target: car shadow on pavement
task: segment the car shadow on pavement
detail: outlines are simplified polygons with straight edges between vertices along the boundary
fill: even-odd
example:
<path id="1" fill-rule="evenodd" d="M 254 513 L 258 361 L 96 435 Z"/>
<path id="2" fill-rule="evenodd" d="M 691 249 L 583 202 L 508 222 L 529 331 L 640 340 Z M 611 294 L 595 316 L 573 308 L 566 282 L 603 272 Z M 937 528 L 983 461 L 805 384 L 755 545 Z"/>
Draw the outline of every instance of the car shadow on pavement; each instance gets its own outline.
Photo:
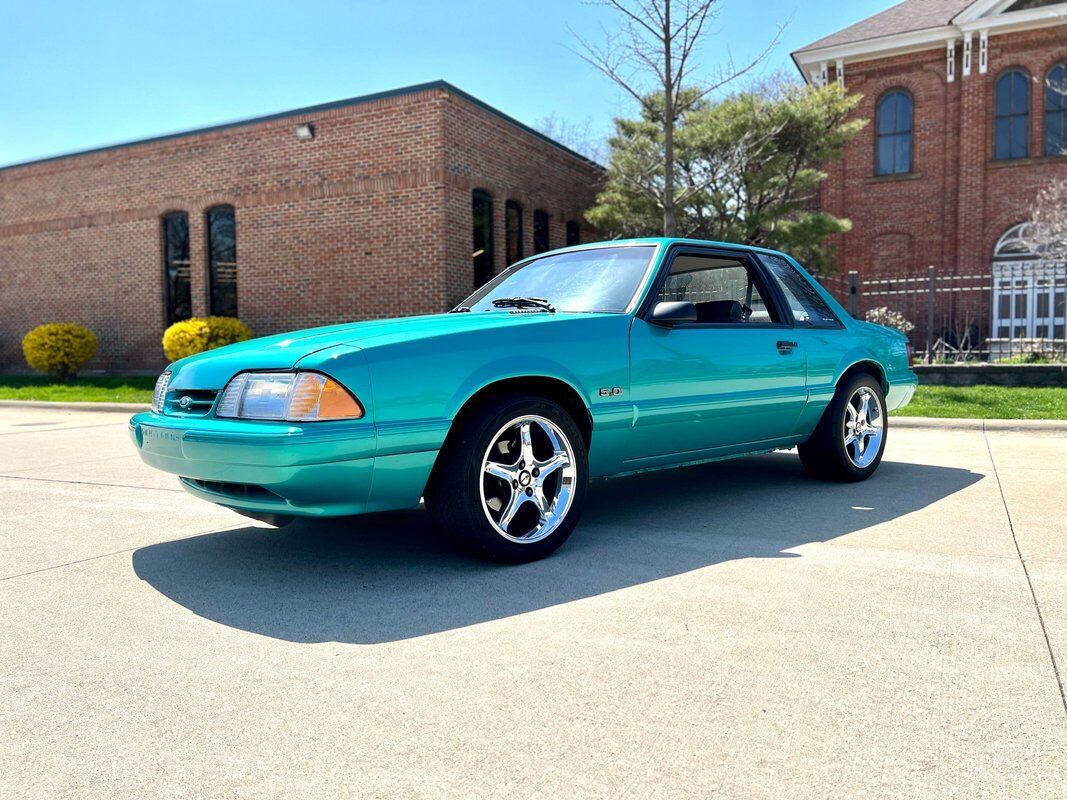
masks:
<path id="1" fill-rule="evenodd" d="M 736 559 L 800 557 L 788 550 L 798 545 L 840 537 L 922 509 L 978 481 L 983 475 L 962 469 L 885 461 L 876 476 L 863 484 L 827 484 L 808 479 L 794 454 L 776 454 L 618 478 L 595 484 L 583 520 L 569 541 L 552 558 L 517 567 L 486 564 L 456 553 L 437 535 L 423 509 L 335 520 L 299 521 L 279 530 L 249 526 L 146 546 L 132 554 L 135 574 L 164 595 L 202 617 L 243 630 L 294 642 L 384 643 L 444 631 L 550 607 Z"/>

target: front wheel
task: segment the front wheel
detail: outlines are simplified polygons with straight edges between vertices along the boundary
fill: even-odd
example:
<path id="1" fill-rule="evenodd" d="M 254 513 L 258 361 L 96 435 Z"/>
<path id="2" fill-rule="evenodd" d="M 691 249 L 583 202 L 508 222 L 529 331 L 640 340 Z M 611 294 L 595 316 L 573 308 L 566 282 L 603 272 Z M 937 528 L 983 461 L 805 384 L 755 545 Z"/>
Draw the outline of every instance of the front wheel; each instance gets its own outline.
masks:
<path id="1" fill-rule="evenodd" d="M 858 374 L 841 385 L 826 410 L 811 438 L 797 447 L 801 461 L 810 474 L 818 478 L 849 482 L 862 481 L 874 473 L 881 461 L 885 446 L 888 422 L 885 410 L 885 398 L 879 381 L 867 374 Z"/>
<path id="2" fill-rule="evenodd" d="M 575 528 L 585 497 L 588 480 L 587 449 L 582 433 L 565 409 L 547 399 L 529 395 L 511 395 L 489 403 L 462 422 L 441 453 L 426 492 L 426 506 L 440 528 L 462 547 L 478 557 L 504 562 L 519 563 L 543 558 L 562 545 Z"/>

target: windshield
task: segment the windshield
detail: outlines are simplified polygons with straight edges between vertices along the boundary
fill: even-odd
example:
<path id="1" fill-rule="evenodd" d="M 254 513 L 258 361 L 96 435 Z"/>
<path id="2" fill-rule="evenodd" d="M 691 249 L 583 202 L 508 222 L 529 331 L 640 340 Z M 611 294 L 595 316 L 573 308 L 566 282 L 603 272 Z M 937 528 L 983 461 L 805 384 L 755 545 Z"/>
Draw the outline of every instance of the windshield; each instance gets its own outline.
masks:
<path id="1" fill-rule="evenodd" d="M 563 312 L 625 312 L 638 288 L 655 250 L 654 246 L 618 246 L 565 252 L 536 259 L 499 275 L 460 304 L 476 312 L 501 310 L 493 306 L 493 301 L 505 298 L 540 298 L 546 300 L 557 310 Z"/>

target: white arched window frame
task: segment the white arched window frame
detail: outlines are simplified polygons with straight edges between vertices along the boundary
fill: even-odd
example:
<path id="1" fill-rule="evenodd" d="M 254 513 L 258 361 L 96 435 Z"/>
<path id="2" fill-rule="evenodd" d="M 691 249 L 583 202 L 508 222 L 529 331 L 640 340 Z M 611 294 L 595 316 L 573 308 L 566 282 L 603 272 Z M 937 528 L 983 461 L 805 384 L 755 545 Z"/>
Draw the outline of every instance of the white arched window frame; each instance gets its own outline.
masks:
<path id="1" fill-rule="evenodd" d="M 1049 339 L 1063 341 L 1067 335 L 1067 264 L 1048 261 L 1035 254 L 1029 241 L 1030 223 L 1021 223 L 1012 227 L 1001 236 L 994 249 L 993 262 L 992 332 L 995 339 Z"/>

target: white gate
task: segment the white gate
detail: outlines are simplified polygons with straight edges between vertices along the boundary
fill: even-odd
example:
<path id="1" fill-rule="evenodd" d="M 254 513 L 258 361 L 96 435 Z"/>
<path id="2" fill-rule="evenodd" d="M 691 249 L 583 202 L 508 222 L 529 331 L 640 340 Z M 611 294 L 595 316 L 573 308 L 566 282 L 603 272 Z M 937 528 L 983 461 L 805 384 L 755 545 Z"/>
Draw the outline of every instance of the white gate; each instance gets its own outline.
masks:
<path id="1" fill-rule="evenodd" d="M 1017 225 L 1002 236 L 994 252 L 993 267 L 992 338 L 1002 340 L 1051 340 L 1049 349 L 1060 349 L 1057 345 L 1067 337 L 1067 264 L 1055 264 L 1035 258 L 1024 238 L 1024 225 Z M 1028 348 L 1014 347 L 1020 350 Z"/>

